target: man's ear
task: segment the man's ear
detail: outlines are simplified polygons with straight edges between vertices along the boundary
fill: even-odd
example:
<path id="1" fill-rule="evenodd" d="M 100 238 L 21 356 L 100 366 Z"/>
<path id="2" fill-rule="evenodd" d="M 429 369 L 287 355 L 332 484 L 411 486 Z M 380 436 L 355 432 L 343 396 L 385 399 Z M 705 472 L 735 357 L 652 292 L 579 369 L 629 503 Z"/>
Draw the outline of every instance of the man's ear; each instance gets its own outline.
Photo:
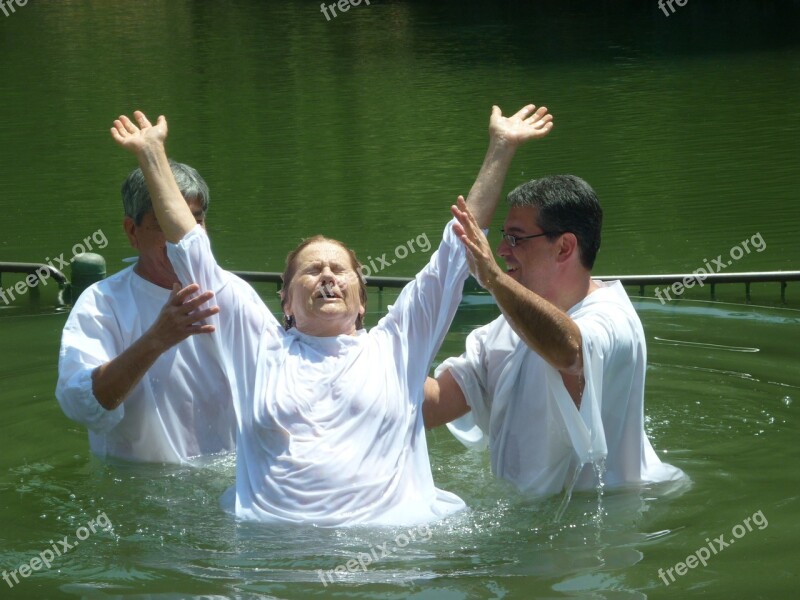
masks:
<path id="1" fill-rule="evenodd" d="M 137 235 L 136 234 L 136 229 L 137 227 L 133 218 L 125 216 L 123 223 L 123 228 L 128 238 L 130 244 L 132 248 L 137 249 L 139 248 Z"/>
<path id="2" fill-rule="evenodd" d="M 579 251 L 577 238 L 575 234 L 570 232 L 566 232 L 561 235 L 558 242 L 558 249 L 557 262 L 565 262 L 574 256 L 576 256 Z"/>

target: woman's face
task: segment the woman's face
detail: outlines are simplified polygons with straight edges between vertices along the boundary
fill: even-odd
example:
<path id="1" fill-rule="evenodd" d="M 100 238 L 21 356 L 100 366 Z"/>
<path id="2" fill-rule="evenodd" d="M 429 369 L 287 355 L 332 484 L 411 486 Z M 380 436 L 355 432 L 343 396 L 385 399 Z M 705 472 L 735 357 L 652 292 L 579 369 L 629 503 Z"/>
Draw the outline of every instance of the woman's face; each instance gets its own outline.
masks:
<path id="1" fill-rule="evenodd" d="M 313 243 L 302 249 L 295 259 L 296 271 L 286 291 L 287 299 L 284 312 L 289 316 L 293 316 L 298 330 L 309 335 L 322 337 L 356 333 L 356 317 L 364 314 L 365 308 L 361 303 L 359 291 L 359 275 L 353 268 L 347 251 L 337 244 L 322 241 Z"/>

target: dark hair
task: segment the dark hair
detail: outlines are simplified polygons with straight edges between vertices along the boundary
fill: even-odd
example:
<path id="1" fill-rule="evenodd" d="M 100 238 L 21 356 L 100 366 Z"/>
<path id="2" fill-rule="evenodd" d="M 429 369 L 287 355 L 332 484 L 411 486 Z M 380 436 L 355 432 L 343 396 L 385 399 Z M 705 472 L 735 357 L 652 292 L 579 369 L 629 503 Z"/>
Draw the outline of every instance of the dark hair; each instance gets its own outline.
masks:
<path id="1" fill-rule="evenodd" d="M 577 237 L 582 265 L 588 270 L 592 269 L 601 243 L 602 209 L 594 191 L 584 180 L 573 175 L 555 175 L 532 180 L 519 186 L 509 193 L 507 199 L 510 207 L 533 207 L 538 209 L 538 224 L 543 231 L 554 232 L 550 238 L 565 232 L 571 232 Z"/>
<path id="2" fill-rule="evenodd" d="M 137 226 L 141 224 L 143 217 L 153 210 L 150 195 L 141 168 L 137 168 L 128 175 L 121 188 L 122 197 L 125 216 L 132 218 Z M 208 186 L 205 181 L 194 168 L 188 165 L 169 160 L 172 172 L 182 196 L 187 200 L 200 200 L 203 212 L 207 212 L 210 200 L 210 194 Z"/>
<path id="3" fill-rule="evenodd" d="M 361 303 L 366 311 L 367 301 L 367 295 L 366 282 L 362 272 L 363 267 L 353 251 L 340 241 L 320 235 L 316 235 L 303 241 L 287 255 L 285 267 L 282 277 L 284 293 L 281 298 L 281 306 L 285 314 L 285 307 L 288 300 L 288 288 L 297 270 L 296 260 L 301 251 L 310 245 L 316 243 L 331 243 L 337 245 L 347 253 L 353 269 L 357 276 L 359 284 L 359 294 Z M 284 328 L 287 330 L 294 326 L 294 318 L 284 315 Z M 355 329 L 363 329 L 363 315 L 359 314 L 356 318 Z"/>

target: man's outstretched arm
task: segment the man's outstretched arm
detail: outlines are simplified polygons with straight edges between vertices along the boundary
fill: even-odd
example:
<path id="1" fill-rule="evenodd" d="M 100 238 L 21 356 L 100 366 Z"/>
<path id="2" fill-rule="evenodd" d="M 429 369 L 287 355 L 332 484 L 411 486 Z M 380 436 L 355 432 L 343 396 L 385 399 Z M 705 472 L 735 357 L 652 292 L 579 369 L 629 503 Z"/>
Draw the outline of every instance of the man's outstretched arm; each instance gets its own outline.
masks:
<path id="1" fill-rule="evenodd" d="M 547 107 L 540 107 L 537 111 L 535 105 L 529 104 L 510 117 L 503 117 L 501 108 L 493 106 L 489 127 L 490 143 L 483 164 L 467 198 L 467 205 L 481 228 L 489 227 L 499 200 L 503 185 L 511 162 L 518 147 L 530 140 L 544 138 L 553 129 L 553 116 L 547 113 Z"/>
<path id="2" fill-rule="evenodd" d="M 164 116 L 159 116 L 156 125 L 152 125 L 142 111 L 134 111 L 138 127 L 126 116 L 119 116 L 110 131 L 113 138 L 119 145 L 133 153 L 137 158 L 145 178 L 157 219 L 168 241 L 177 243 L 196 226 L 196 220 L 180 192 L 171 170 L 164 146 L 168 131 L 167 123 Z"/>
<path id="3" fill-rule="evenodd" d="M 467 248 L 471 258 L 471 269 L 478 282 L 493 295 L 499 307 L 514 330 L 528 345 L 556 369 L 569 374 L 578 374 L 582 371 L 581 332 L 574 320 L 562 310 L 506 274 L 495 261 L 491 247 L 476 220 L 468 209 L 460 210 L 453 209 L 453 213 L 459 222 L 455 227 L 457 233 Z M 577 252 L 577 242 L 574 235 L 568 232 L 570 251 Z"/>
<path id="4" fill-rule="evenodd" d="M 455 231 L 467 248 L 470 258 L 471 271 L 481 285 L 491 293 L 509 324 L 524 342 L 560 373 L 575 404 L 579 407 L 583 386 L 582 376 L 583 367 L 582 337 L 579 326 L 567 313 L 504 273 L 495 260 L 487 239 L 468 209 L 452 210 L 459 223 L 455 225 Z M 575 234 L 568 233 L 563 236 L 572 236 L 565 243 L 571 251 L 577 252 Z"/>
<path id="5" fill-rule="evenodd" d="M 461 196 L 452 210 L 455 216 L 469 209 L 479 226 L 485 228 L 490 225 L 496 209 L 509 167 L 518 147 L 530 140 L 544 138 L 553 129 L 553 118 L 544 106 L 537 109 L 534 104 L 529 104 L 510 117 L 504 117 L 499 106 L 493 106 L 489 126 L 489 146 L 479 173 L 466 201 Z M 426 428 L 433 428 L 457 419 L 470 411 L 463 392 L 450 371 L 444 371 L 437 379 L 427 378 L 424 388 L 423 417 Z"/>
<path id="6" fill-rule="evenodd" d="M 437 379 L 427 378 L 424 387 L 423 419 L 426 429 L 431 429 L 450 422 L 469 412 L 470 408 L 460 387 L 449 371 L 443 371 Z"/>

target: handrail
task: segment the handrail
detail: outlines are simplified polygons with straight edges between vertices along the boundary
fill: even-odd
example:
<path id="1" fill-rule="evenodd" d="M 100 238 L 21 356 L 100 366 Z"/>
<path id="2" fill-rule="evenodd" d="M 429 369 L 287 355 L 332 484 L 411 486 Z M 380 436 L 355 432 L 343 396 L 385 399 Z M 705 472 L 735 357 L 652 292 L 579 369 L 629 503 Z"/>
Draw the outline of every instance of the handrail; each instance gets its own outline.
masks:
<path id="1" fill-rule="evenodd" d="M 746 287 L 746 300 L 750 301 L 750 284 L 758 282 L 781 283 L 781 300 L 785 303 L 785 291 L 789 281 L 800 281 L 800 271 L 763 271 L 759 272 L 696 274 L 697 273 L 678 274 L 622 275 L 617 276 L 607 275 L 596 275 L 592 278 L 604 281 L 619 280 L 624 286 L 638 286 L 642 296 L 646 286 L 682 284 L 692 281 L 700 287 L 709 285 L 712 299 L 715 299 L 715 285 L 726 283 L 744 283 Z M 59 270 L 47 264 L 42 263 L 0 262 L 0 272 L 35 274 L 44 269 L 58 284 L 63 290 L 69 283 L 67 277 Z M 275 283 L 280 289 L 282 282 L 281 273 L 257 271 L 231 271 L 236 275 L 249 282 Z M 414 279 L 409 277 L 369 276 L 365 278 L 367 285 L 382 290 L 386 288 L 401 288 Z M 480 289 L 471 278 L 467 285 L 468 290 L 473 291 Z"/>
<path id="2" fill-rule="evenodd" d="M 36 274 L 40 269 L 44 268 L 48 273 L 62 288 L 69 283 L 67 277 L 59 270 L 47 264 L 41 263 L 11 262 L 0 262 L 0 273 L 6 272 L 11 273 L 15 273 Z"/>
<path id="3" fill-rule="evenodd" d="M 785 303 L 785 291 L 789 281 L 800 281 L 800 271 L 764 271 L 765 272 L 723 273 L 699 274 L 695 273 L 685 274 L 642 275 L 620 276 L 599 276 L 595 278 L 606 281 L 619 279 L 623 285 L 638 286 L 640 291 L 640 295 L 644 296 L 644 288 L 648 285 L 663 285 L 679 283 L 685 286 L 687 282 L 693 282 L 691 286 L 686 287 L 692 287 L 696 284 L 701 287 L 708 284 L 710 288 L 711 299 L 716 300 L 716 285 L 723 283 L 745 283 L 746 301 L 750 302 L 750 284 L 757 282 L 781 283 L 781 301 Z"/>
<path id="4" fill-rule="evenodd" d="M 282 274 L 277 272 L 241 271 L 232 271 L 232 273 L 249 282 L 257 282 L 274 283 L 281 287 L 282 281 Z M 367 286 L 374 287 L 381 289 L 385 287 L 392 288 L 402 288 L 414 279 L 410 277 L 369 276 L 365 278 Z"/>
<path id="5" fill-rule="evenodd" d="M 719 284 L 726 283 L 744 283 L 746 287 L 746 300 L 750 301 L 750 284 L 756 282 L 768 282 L 781 283 L 781 300 L 785 303 L 785 291 L 789 281 L 800 281 L 800 271 L 767 271 L 761 272 L 697 274 L 693 273 L 685 274 L 623 275 L 618 276 L 606 275 L 597 275 L 592 278 L 604 281 L 610 281 L 619 280 L 624 286 L 638 286 L 640 290 L 640 295 L 644 295 L 644 287 L 654 285 L 669 285 L 694 281 L 699 287 L 709 285 L 712 299 L 716 299 L 715 287 Z M 401 288 L 414 279 L 409 277 L 391 277 L 371 276 L 366 278 L 366 285 L 377 287 L 381 290 L 385 288 Z M 281 274 L 276 272 L 238 271 L 232 272 L 247 281 L 274 283 L 280 287 L 282 283 Z M 479 289 L 475 283 L 475 290 Z"/>

